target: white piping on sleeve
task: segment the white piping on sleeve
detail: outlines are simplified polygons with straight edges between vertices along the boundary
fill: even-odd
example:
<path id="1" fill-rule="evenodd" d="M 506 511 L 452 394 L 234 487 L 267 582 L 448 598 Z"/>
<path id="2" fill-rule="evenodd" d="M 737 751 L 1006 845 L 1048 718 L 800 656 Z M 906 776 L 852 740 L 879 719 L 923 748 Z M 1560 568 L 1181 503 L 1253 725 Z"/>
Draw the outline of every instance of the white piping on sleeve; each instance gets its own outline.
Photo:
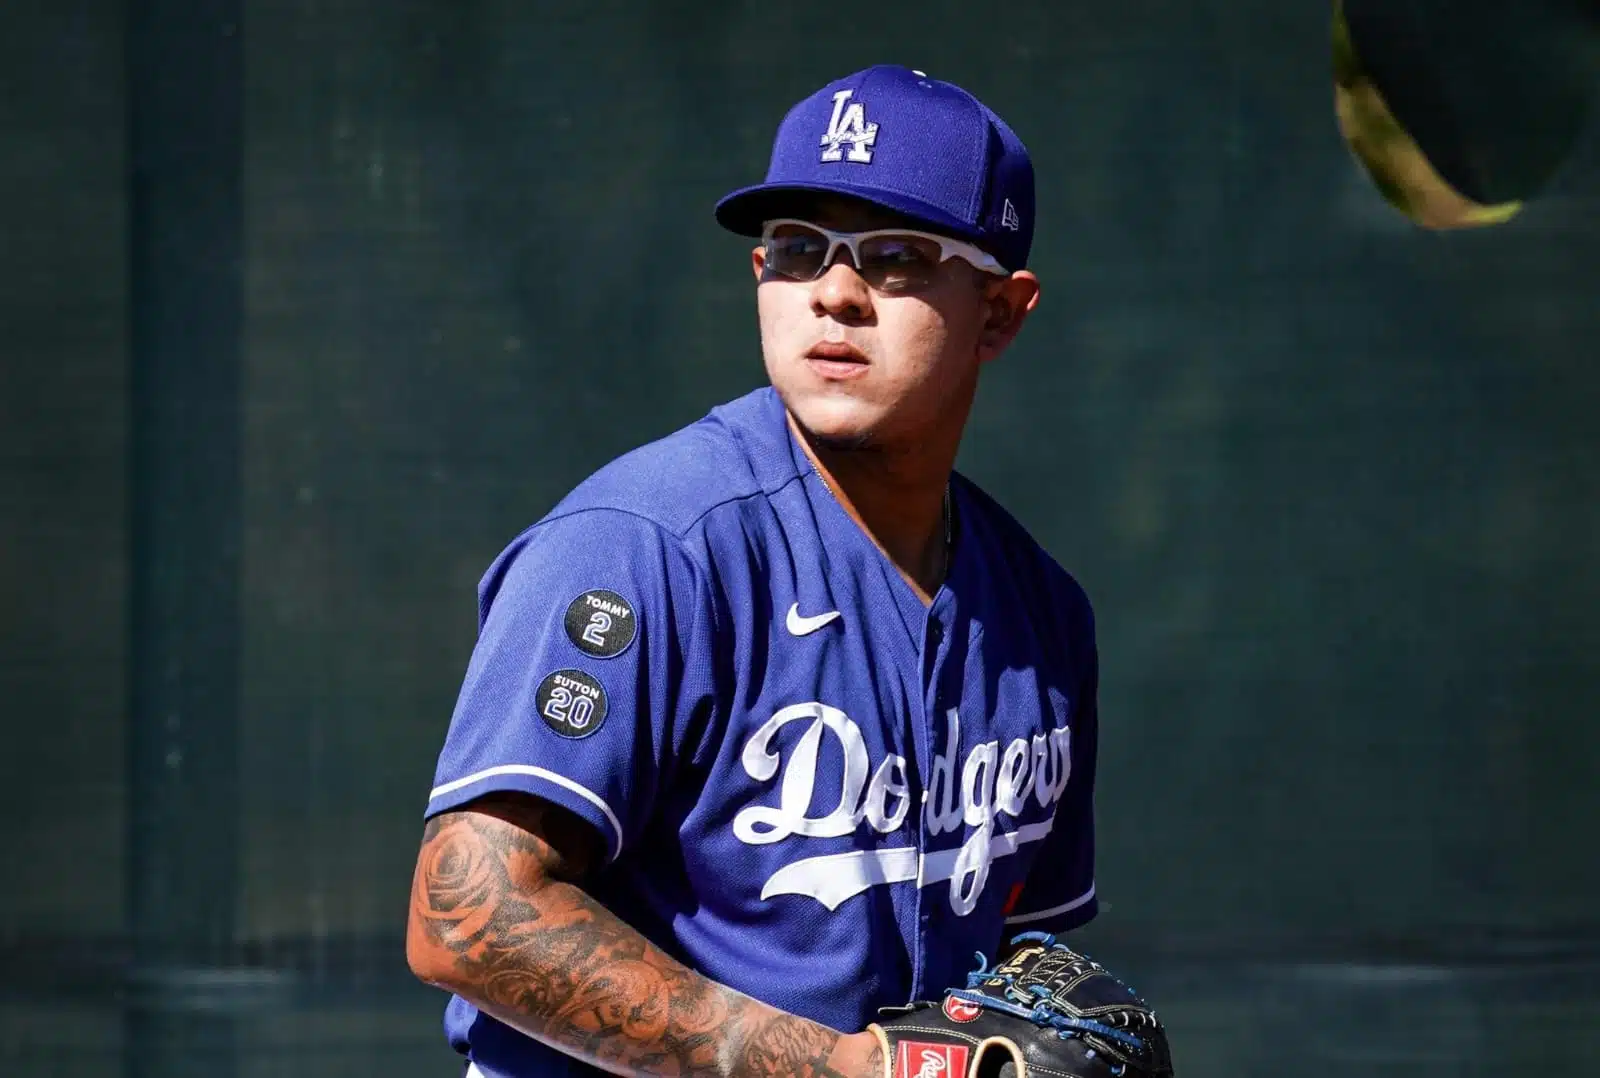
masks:
<path id="1" fill-rule="evenodd" d="M 488 768 L 435 787 L 429 794 L 429 803 L 440 797 L 490 778 L 509 775 L 519 775 L 539 778 L 576 794 L 599 808 L 613 829 L 616 839 L 616 853 L 620 854 L 624 841 L 623 829 L 618 817 L 604 799 L 579 783 L 557 773 L 531 765 L 508 764 Z"/>

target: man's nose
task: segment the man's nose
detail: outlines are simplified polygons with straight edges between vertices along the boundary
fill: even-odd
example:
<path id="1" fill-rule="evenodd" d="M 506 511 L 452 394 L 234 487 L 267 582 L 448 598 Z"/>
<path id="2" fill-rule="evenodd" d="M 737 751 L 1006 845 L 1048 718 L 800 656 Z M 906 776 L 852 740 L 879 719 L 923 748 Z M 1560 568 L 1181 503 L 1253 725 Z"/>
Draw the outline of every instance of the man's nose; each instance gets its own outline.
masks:
<path id="1" fill-rule="evenodd" d="M 857 320 L 868 317 L 872 309 L 871 291 L 851 260 L 849 252 L 841 249 L 837 258 L 812 284 L 812 305 L 814 310 L 838 318 Z"/>

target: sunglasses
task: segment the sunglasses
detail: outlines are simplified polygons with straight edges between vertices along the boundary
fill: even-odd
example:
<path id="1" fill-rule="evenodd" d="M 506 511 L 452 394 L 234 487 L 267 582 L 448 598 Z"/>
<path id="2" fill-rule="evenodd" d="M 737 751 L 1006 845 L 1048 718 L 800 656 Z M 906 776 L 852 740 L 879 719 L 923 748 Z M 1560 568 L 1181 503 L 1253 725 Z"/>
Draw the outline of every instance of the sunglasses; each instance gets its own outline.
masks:
<path id="1" fill-rule="evenodd" d="M 928 286 L 945 260 L 957 256 L 981 271 L 1008 277 L 1009 273 L 992 256 L 965 242 L 915 230 L 892 228 L 855 232 L 836 232 L 803 220 L 781 219 L 765 222 L 762 237 L 767 271 L 790 280 L 804 282 L 819 278 L 833 262 L 836 250 L 841 246 L 849 251 L 857 272 L 873 290 L 889 293 L 910 292 Z"/>

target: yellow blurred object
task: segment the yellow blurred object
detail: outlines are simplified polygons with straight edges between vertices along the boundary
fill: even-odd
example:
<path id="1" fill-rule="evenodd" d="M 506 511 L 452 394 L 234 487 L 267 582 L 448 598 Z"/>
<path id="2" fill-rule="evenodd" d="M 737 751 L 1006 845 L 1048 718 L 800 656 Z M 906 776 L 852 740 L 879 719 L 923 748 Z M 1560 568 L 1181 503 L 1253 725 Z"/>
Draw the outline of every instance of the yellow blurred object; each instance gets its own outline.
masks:
<path id="1" fill-rule="evenodd" d="M 1332 35 L 1335 115 L 1344 140 L 1384 198 L 1405 216 L 1423 228 L 1439 231 L 1497 225 L 1510 220 L 1523 208 L 1521 201 L 1489 206 L 1476 203 L 1456 190 L 1440 175 L 1416 141 L 1395 118 L 1378 89 L 1366 73 L 1356 53 L 1344 17 L 1342 0 L 1334 0 Z"/>

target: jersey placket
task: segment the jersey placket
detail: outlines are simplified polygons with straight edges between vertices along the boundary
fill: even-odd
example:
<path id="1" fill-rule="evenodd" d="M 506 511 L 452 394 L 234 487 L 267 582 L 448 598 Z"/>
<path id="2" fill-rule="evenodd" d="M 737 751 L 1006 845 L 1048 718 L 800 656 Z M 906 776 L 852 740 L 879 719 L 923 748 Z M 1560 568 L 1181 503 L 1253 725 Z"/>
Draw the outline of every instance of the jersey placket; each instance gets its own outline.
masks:
<path id="1" fill-rule="evenodd" d="M 928 986 L 924 984 L 928 940 L 938 937 L 941 918 L 937 888 L 925 887 L 920 870 L 934 842 L 959 839 L 959 835 L 934 836 L 929 830 L 930 808 L 928 803 L 932 792 L 933 758 L 938 751 L 941 734 L 948 736 L 948 721 L 943 713 L 959 705 L 959 688 L 952 693 L 950 685 L 960 686 L 962 678 L 946 676 L 956 618 L 956 601 L 948 588 L 941 589 L 926 612 L 921 651 L 921 691 L 922 713 L 912 723 L 921 796 L 918 807 L 919 878 L 917 882 L 915 951 L 912 957 L 913 998 L 927 998 Z M 960 747 L 955 748 L 959 760 Z"/>
<path id="2" fill-rule="evenodd" d="M 955 512 L 955 539 L 945 584 L 927 607 L 867 534 L 846 513 L 820 475 L 810 468 L 805 489 L 824 534 L 840 535 L 844 543 L 838 554 L 856 560 L 863 577 L 878 577 L 877 595 L 899 614 L 904 634 L 896 641 L 885 639 L 877 660 L 900 667 L 907 701 L 917 701 L 903 728 L 911 742 L 907 756 L 908 779 L 923 793 L 911 808 L 917 816 L 913 828 L 920 855 L 936 837 L 929 834 L 927 824 L 927 797 L 938 732 L 945 726 L 940 709 L 959 705 L 961 676 L 957 673 L 953 690 L 944 690 L 948 646 L 959 608 L 952 588 L 961 570 L 961 513 Z M 911 999 L 924 998 L 927 941 L 935 937 L 939 919 L 922 886 L 919 856 L 919 878 L 908 885 L 913 888 L 911 938 Z"/>

